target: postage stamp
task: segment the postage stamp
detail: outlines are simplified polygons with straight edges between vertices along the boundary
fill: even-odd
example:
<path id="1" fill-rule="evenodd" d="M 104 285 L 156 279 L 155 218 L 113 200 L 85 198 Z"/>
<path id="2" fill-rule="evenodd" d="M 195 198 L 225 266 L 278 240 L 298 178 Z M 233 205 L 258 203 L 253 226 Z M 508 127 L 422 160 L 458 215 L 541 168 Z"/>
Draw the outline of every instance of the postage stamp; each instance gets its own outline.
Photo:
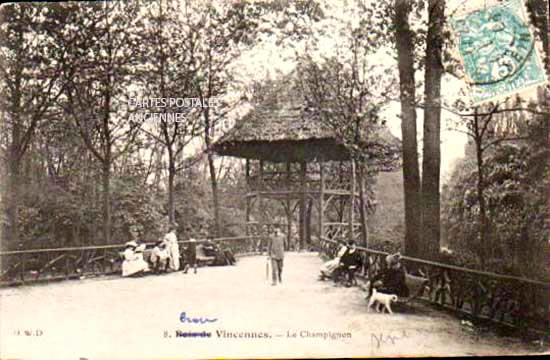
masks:
<path id="1" fill-rule="evenodd" d="M 517 0 L 509 0 L 485 6 L 480 3 L 481 7 L 472 10 L 471 5 L 466 13 L 451 17 L 450 22 L 457 38 L 458 53 L 462 61 L 474 106 L 491 101 L 501 99 L 514 94 L 523 93 L 533 90 L 547 81 L 547 77 L 536 40 L 531 30 L 527 14 L 521 1 Z"/>

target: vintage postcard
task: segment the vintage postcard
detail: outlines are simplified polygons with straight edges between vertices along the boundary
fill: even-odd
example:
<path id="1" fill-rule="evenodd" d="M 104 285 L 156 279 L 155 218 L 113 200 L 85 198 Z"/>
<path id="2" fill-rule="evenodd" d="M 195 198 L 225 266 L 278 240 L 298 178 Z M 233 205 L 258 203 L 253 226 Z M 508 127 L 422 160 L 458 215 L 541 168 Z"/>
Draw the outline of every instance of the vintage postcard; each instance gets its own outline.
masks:
<path id="1" fill-rule="evenodd" d="M 456 13 L 461 1 L 212 0 L 142 0 L 90 2 L 35 2 L 2 4 L 0 17 L 0 359 L 145 359 L 267 359 L 529 355 L 550 354 L 550 147 L 548 69 L 548 1 L 501 0 Z M 439 72 L 462 61 L 474 102 L 488 105 L 471 108 L 450 74 Z M 449 58 L 441 51 L 453 44 L 444 24 L 450 24 L 459 37 L 458 52 Z M 535 89 L 529 104 L 508 97 Z"/>

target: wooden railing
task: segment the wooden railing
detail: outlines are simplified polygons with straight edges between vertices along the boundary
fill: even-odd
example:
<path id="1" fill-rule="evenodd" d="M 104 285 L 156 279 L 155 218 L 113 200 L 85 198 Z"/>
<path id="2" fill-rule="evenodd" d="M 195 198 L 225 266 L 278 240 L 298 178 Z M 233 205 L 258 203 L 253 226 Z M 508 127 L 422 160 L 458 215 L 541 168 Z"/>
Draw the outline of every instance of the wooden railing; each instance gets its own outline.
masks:
<path id="1" fill-rule="evenodd" d="M 410 274 L 424 277 L 428 279 L 428 286 L 421 298 L 429 302 L 478 320 L 489 321 L 509 326 L 522 330 L 535 330 L 550 334 L 550 283 L 465 268 L 403 256 L 402 263 Z M 358 247 L 362 255 L 364 265 L 359 274 L 367 279 L 371 278 L 377 273 L 384 270 L 386 266 L 385 258 L 389 253 Z M 318 249 L 327 256 L 333 258 L 337 251 L 338 243 L 326 238 L 321 238 Z"/>
<path id="2" fill-rule="evenodd" d="M 50 281 L 112 274 L 121 272 L 122 259 L 121 254 L 125 244 L 115 245 L 91 246 L 44 249 L 22 250 L 0 252 L 0 286 L 6 286 Z M 265 241 L 263 237 L 254 236 L 246 237 L 230 237 L 210 239 L 215 243 L 219 244 L 221 248 L 230 248 L 235 255 L 255 254 L 265 249 Z M 179 241 L 182 252 L 189 240 Z M 207 242 L 207 239 L 198 239 L 197 243 Z M 151 248 L 154 243 L 144 243 Z"/>

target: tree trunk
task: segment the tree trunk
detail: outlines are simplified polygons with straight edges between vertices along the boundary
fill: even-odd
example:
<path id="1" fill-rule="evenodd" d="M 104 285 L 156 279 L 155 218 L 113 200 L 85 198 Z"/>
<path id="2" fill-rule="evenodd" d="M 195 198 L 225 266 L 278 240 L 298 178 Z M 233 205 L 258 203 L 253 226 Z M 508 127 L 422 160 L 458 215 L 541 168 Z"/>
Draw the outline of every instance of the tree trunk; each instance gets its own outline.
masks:
<path id="1" fill-rule="evenodd" d="M 354 218 L 355 196 L 355 182 L 356 178 L 355 173 L 355 162 L 352 158 L 350 161 L 350 190 L 349 188 L 350 193 L 349 202 L 350 202 L 349 207 L 349 218 L 348 216 L 349 224 L 349 240 L 352 241 L 354 240 Z"/>
<path id="2" fill-rule="evenodd" d="M 9 250 L 19 247 L 18 210 L 20 199 L 20 194 L 19 190 L 21 170 L 21 156 L 20 152 L 21 144 L 22 130 L 20 125 L 21 119 L 21 72 L 16 70 L 13 93 L 12 97 L 13 101 L 10 108 L 12 118 L 11 141 L 8 148 L 7 160 L 8 170 L 8 175 L 6 193 L 6 205 L 7 227 L 4 238 L 2 242 L 1 250 Z"/>
<path id="3" fill-rule="evenodd" d="M 219 206 L 218 187 L 215 164 L 214 163 L 214 155 L 210 152 L 208 152 L 208 164 L 211 182 L 212 196 L 213 200 L 214 214 L 214 236 L 217 237 L 221 236 L 221 230 L 220 217 Z"/>
<path id="4" fill-rule="evenodd" d="M 214 211 L 214 232 L 213 236 L 216 237 L 221 236 L 220 214 L 219 209 L 218 185 L 217 181 L 216 170 L 214 162 L 214 155 L 211 150 L 211 127 L 209 115 L 208 111 L 204 111 L 205 127 L 205 143 L 207 150 L 207 158 L 210 177 L 211 186 Z"/>
<path id="5" fill-rule="evenodd" d="M 175 224 L 175 215 L 174 192 L 174 186 L 176 169 L 175 166 L 175 159 L 171 147 L 168 150 L 168 162 L 169 160 L 168 169 L 168 206 L 169 224 Z"/>
<path id="6" fill-rule="evenodd" d="M 107 88 L 105 95 L 105 113 L 103 119 L 103 133 L 104 137 L 103 142 L 103 149 L 104 157 L 102 173 L 103 201 L 103 214 L 104 220 L 103 227 L 104 244 L 111 244 L 111 205 L 110 182 L 110 173 L 112 162 L 112 150 L 110 122 L 111 100 L 111 89 Z M 108 75 L 107 80 L 107 84 L 112 84 L 111 76 Z"/>
<path id="7" fill-rule="evenodd" d="M 19 245 L 18 217 L 19 197 L 20 171 L 20 166 L 18 158 L 17 146 L 13 143 L 9 152 L 7 161 L 9 170 L 6 189 L 5 191 L 7 224 L 6 229 L 0 250 L 4 251 L 16 249 Z M 12 136 L 16 131 L 12 130 Z"/>
<path id="8" fill-rule="evenodd" d="M 480 133 L 479 124 L 480 126 L 477 108 L 475 108 L 474 129 L 474 138 L 476 149 L 476 158 L 478 175 L 477 182 L 477 198 L 479 206 L 479 231 L 480 237 L 479 242 L 480 260 L 482 269 L 485 269 L 486 258 L 488 254 L 487 247 L 488 247 L 487 240 L 487 219 L 486 206 L 484 196 L 484 166 L 482 136 Z"/>
<path id="9" fill-rule="evenodd" d="M 423 255 L 429 259 L 436 260 L 438 255 L 440 246 L 440 166 L 441 161 L 440 144 L 441 95 L 442 59 L 442 33 L 443 29 L 445 0 L 428 0 L 429 22 L 426 44 L 425 69 L 425 94 L 426 108 L 424 112 L 422 173 L 421 193 L 422 199 L 422 223 Z"/>
<path id="10" fill-rule="evenodd" d="M 368 229 L 366 208 L 365 187 L 365 183 L 367 179 L 365 168 L 366 164 L 362 162 L 358 164 L 359 170 L 358 174 L 359 190 L 360 211 L 361 231 L 361 240 L 362 244 L 361 245 L 368 248 L 369 244 L 368 243 Z"/>
<path id="11" fill-rule="evenodd" d="M 532 22 L 539 31 L 542 42 L 543 49 L 545 57 L 544 65 L 546 69 L 547 74 L 550 73 L 550 22 L 548 4 L 548 0 L 529 0 L 528 4 L 532 13 Z M 546 114 L 541 117 L 542 126 L 540 135 L 544 145 L 548 148 L 550 148 L 550 115 Z M 548 103 L 550 100 L 548 97 L 549 92 L 544 90 L 544 87 L 541 86 L 539 90 L 539 103 Z"/>
<path id="12" fill-rule="evenodd" d="M 106 161 L 103 163 L 102 174 L 102 179 L 103 201 L 103 239 L 105 244 L 111 244 L 111 207 L 110 184 L 110 161 Z"/>
<path id="13" fill-rule="evenodd" d="M 412 33 L 409 27 L 408 19 L 410 11 L 410 0 L 396 0 L 394 23 L 396 28 L 395 35 L 398 57 L 398 64 L 400 84 L 401 117 L 402 141 L 405 214 L 406 231 L 405 238 L 405 253 L 409 256 L 417 256 L 419 252 L 419 246 L 421 229 L 420 182 L 416 126 L 415 91 L 414 68 L 414 46 Z"/>
<path id="14" fill-rule="evenodd" d="M 483 158 L 482 156 L 478 155 L 478 172 L 477 191 L 477 195 L 479 206 L 479 213 L 480 235 L 480 257 L 481 265 L 482 269 L 485 269 L 485 265 L 486 259 L 488 252 L 488 244 L 486 243 L 487 239 L 487 221 L 486 206 L 483 192 L 484 194 Z"/>

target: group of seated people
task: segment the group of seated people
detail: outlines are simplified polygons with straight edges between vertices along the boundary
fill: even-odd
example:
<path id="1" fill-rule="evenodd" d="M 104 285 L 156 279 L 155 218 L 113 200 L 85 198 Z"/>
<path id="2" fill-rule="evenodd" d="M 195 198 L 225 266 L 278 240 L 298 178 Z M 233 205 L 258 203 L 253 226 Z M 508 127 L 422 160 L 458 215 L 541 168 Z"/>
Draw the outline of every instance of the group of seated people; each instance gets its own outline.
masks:
<path id="1" fill-rule="evenodd" d="M 142 244 L 138 245 L 136 241 L 130 241 L 125 244 L 125 249 L 122 255 L 123 256 L 122 269 L 122 276 L 137 276 L 152 272 L 154 273 L 165 272 L 171 269 L 175 271 L 179 270 L 179 254 L 176 254 L 177 258 L 174 258 L 167 244 L 162 241 L 157 242 L 152 250 L 146 248 L 146 244 Z"/>
<path id="2" fill-rule="evenodd" d="M 350 241 L 347 243 L 342 243 L 334 259 L 332 259 L 324 263 L 320 271 L 320 279 L 331 278 L 336 282 L 340 281 L 344 276 L 345 285 L 350 286 L 354 284 L 355 280 L 355 272 L 363 267 L 363 263 L 362 259 L 356 248 L 354 241 Z M 373 275 L 368 283 L 368 297 L 372 294 L 372 289 L 377 289 L 377 292 L 396 295 L 399 297 L 409 297 L 409 290 L 406 281 L 406 273 L 404 268 L 401 264 L 401 257 L 400 252 L 386 257 L 386 265 L 385 269 Z"/>
<path id="3" fill-rule="evenodd" d="M 202 244 L 197 245 L 196 255 L 198 254 L 205 259 L 209 259 L 205 261 L 212 265 L 217 266 L 236 265 L 236 259 L 231 249 L 227 248 L 222 249 L 215 243 L 210 239 L 207 239 L 207 241 Z M 199 259 L 200 262 L 203 259 Z"/>
<path id="4" fill-rule="evenodd" d="M 156 242 L 152 249 L 146 249 L 146 244 L 142 244 L 138 245 L 136 241 L 130 241 L 125 244 L 125 248 L 122 254 L 123 259 L 122 268 L 122 276 L 138 276 L 147 273 L 159 273 L 182 270 L 185 274 L 191 266 L 196 274 L 200 258 L 199 254 L 204 254 L 212 260 L 211 265 L 233 265 L 237 262 L 235 257 L 230 249 L 222 249 L 212 241 L 207 241 L 203 244 L 197 244 L 193 238 L 180 250 L 175 236 L 171 236 L 171 231 L 164 238 Z"/>

